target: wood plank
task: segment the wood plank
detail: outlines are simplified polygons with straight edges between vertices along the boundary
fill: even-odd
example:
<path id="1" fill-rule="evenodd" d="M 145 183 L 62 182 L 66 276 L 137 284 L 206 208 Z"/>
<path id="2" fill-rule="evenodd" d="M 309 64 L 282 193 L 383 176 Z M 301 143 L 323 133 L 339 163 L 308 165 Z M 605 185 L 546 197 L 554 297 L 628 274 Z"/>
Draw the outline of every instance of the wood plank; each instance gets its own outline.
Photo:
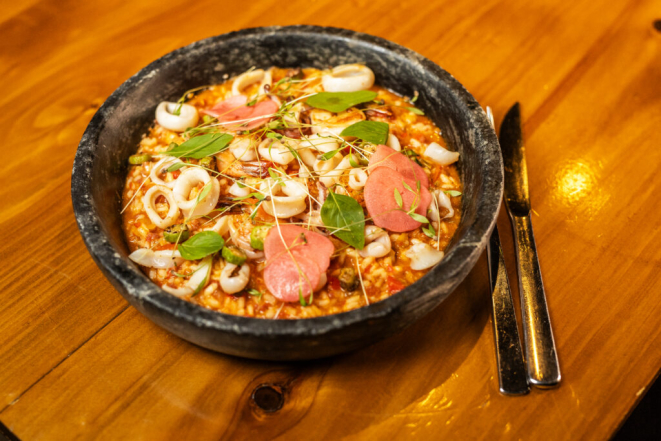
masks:
<path id="1" fill-rule="evenodd" d="M 107 438 L 135 438 L 166 439 L 176 432 L 183 438 L 196 439 L 222 436 L 242 438 L 255 430 L 268 439 L 285 433 L 289 436 L 315 428 L 316 433 L 332 436 L 343 435 L 339 426 L 350 432 L 373 423 L 373 419 L 397 410 L 403 402 L 414 401 L 429 389 L 445 382 L 476 348 L 476 342 L 484 332 L 489 342 L 490 330 L 486 325 L 489 313 L 486 279 L 480 275 L 487 269 L 483 258 L 471 277 L 439 308 L 402 334 L 362 351 L 328 360 L 304 363 L 269 363 L 238 359 L 213 353 L 193 346 L 158 328 L 131 308 L 125 311 L 94 338 L 33 387 L 16 403 L 1 413 L 3 422 L 22 439 L 47 438 L 58 439 L 76 434 L 92 437 L 99 433 Z M 251 405 L 249 398 L 254 388 L 263 383 L 286 384 L 285 405 L 277 414 L 268 415 Z M 329 412 L 329 403 L 352 403 L 343 411 Z M 491 365 L 487 363 L 480 367 L 481 375 L 487 377 Z M 484 349 L 491 360 L 492 350 L 488 345 Z M 420 382 L 410 383 L 409 378 L 422 378 Z"/>
<path id="2" fill-rule="evenodd" d="M 0 148 L 4 170 L 0 177 L 0 228 L 13 233 L 0 244 L 0 258 L 11 270 L 0 273 L 0 356 L 9 362 L 0 367 L 0 419 L 22 439 L 85 437 L 125 438 L 218 437 L 299 437 L 374 439 L 414 436 L 427 438 L 461 434 L 463 438 L 608 438 L 661 367 L 658 291 L 661 262 L 659 212 L 656 202 L 661 154 L 654 141 L 661 135 L 660 34 L 651 27 L 657 12 L 652 1 L 576 2 L 560 6 L 552 2 L 366 2 L 352 3 L 291 1 L 284 4 L 273 1 L 253 5 L 176 2 L 163 5 L 150 1 L 61 4 L 50 1 L 35 2 L 0 16 L 0 31 L 8 37 L 0 41 L 0 124 L 9 146 L 29 146 L 21 150 Z M 193 346 L 157 328 L 126 305 L 90 260 L 75 228 L 68 193 L 70 166 L 77 142 L 96 108 L 123 80 L 156 57 L 197 39 L 242 27 L 303 22 L 348 27 L 392 39 L 424 54 L 457 76 L 483 105 L 493 106 L 498 120 L 516 99 L 523 103 L 535 228 L 563 372 L 563 385 L 554 391 L 534 391 L 529 397 L 505 398 L 497 392 L 486 277 L 483 261 L 444 305 L 400 335 L 362 351 L 324 361 L 299 364 L 254 362 L 222 356 Z M 261 413 L 248 399 L 256 385 L 271 382 L 284 385 L 286 405 L 276 414 Z M 515 276 L 508 221 L 502 212 L 499 221 L 512 283 Z"/>

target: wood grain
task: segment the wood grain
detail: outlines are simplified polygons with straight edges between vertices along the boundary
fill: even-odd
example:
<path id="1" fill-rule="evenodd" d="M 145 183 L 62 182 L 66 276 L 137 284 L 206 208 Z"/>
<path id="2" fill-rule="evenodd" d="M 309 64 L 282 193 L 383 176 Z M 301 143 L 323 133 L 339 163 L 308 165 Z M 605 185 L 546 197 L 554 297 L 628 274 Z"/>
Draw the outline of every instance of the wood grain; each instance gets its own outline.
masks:
<path id="1" fill-rule="evenodd" d="M 0 285 L 0 420 L 22 439 L 104 438 L 109 439 L 241 439 L 245 438 L 390 439 L 405 437 L 479 439 L 608 439 L 661 368 L 661 305 L 656 298 L 661 288 L 661 207 L 658 203 L 661 159 L 661 34 L 651 25 L 660 12 L 652 0 L 541 2 L 470 1 L 458 2 L 391 1 L 187 2 L 77 2 L 38 0 L 9 3 L 0 8 L 0 125 L 5 141 L 0 149 L 0 224 L 2 233 Z M 364 350 L 331 359 L 307 363 L 266 363 L 232 358 L 200 349 L 161 330 L 128 306 L 97 269 L 77 233 L 69 196 L 69 173 L 77 144 L 94 111 L 119 84 L 153 59 L 198 39 L 245 27 L 300 23 L 346 27 L 387 38 L 422 53 L 455 75 L 483 105 L 494 108 L 497 124 L 514 100 L 522 103 L 536 238 L 564 377 L 560 388 L 511 399 L 498 393 L 485 261 L 480 262 L 456 292 L 435 311 L 399 335 Z M 259 384 L 281 385 L 285 406 L 273 414 L 258 409 L 249 397 Z M 509 222 L 503 211 L 498 221 L 513 288 L 517 286 Z"/>

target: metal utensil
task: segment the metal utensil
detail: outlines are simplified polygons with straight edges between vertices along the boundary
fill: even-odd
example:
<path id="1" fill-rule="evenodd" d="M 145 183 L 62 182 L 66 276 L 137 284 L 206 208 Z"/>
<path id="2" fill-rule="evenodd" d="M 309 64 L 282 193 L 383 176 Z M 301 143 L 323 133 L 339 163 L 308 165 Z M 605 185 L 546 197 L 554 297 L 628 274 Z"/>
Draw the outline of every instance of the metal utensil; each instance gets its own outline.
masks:
<path id="1" fill-rule="evenodd" d="M 505 182 L 505 203 L 512 224 L 518 270 L 518 275 L 528 375 L 531 384 L 538 387 L 552 387 L 559 383 L 561 376 L 537 253 L 530 215 L 531 211 L 526 160 L 521 128 L 519 103 L 515 103 L 505 116 L 500 131 L 500 143 L 503 155 Z"/>
<path id="2" fill-rule="evenodd" d="M 490 238 L 487 250 L 490 283 L 492 292 L 493 322 L 497 357 L 500 392 L 509 395 L 520 395 L 529 393 L 530 388 L 526 374 L 525 362 L 523 357 L 515 312 L 512 299 L 509 282 L 502 252 L 498 230 L 495 226 Z"/>

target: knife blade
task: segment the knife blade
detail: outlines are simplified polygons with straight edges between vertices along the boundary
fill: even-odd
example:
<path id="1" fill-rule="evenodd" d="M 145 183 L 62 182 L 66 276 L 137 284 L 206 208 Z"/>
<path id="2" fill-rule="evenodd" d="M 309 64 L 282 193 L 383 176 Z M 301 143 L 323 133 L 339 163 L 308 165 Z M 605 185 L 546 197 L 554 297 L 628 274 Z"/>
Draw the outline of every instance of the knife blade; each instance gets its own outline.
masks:
<path id="1" fill-rule="evenodd" d="M 560 381 L 561 375 L 537 252 L 530 215 L 531 207 L 529 194 L 528 175 L 521 125 L 520 107 L 518 101 L 507 113 L 501 125 L 500 142 L 504 162 L 505 190 L 504 199 L 512 224 L 518 273 L 519 289 L 528 375 L 531 384 L 542 388 L 556 386 Z"/>
<path id="2" fill-rule="evenodd" d="M 489 273 L 489 277 L 492 293 L 493 324 L 498 367 L 499 387 L 501 393 L 509 395 L 518 395 L 527 394 L 530 390 L 519 335 L 516 314 L 514 308 L 497 226 L 494 226 L 487 248 L 487 253 Z"/>

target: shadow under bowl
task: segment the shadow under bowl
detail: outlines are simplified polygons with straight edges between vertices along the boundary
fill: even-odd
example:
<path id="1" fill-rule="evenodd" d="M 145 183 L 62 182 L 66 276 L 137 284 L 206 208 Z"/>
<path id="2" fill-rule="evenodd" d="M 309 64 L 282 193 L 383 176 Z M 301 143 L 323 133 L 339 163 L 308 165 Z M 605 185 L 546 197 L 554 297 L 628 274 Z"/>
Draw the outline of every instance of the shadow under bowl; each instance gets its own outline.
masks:
<path id="1" fill-rule="evenodd" d="M 480 106 L 458 81 L 431 61 L 410 50 L 383 39 L 344 29 L 310 26 L 289 26 L 246 29 L 202 40 L 172 52 L 153 62 L 122 84 L 105 102 L 91 120 L 79 144 L 72 171 L 72 196 L 75 215 L 82 237 L 93 259 L 109 280 L 128 302 L 155 323 L 186 340 L 216 351 L 250 358 L 270 360 L 295 360 L 321 358 L 363 347 L 403 329 L 441 303 L 467 275 L 485 247 L 496 220 L 503 189 L 502 160 L 496 136 Z M 374 71 L 378 84 L 405 96 L 420 95 L 416 103 L 441 130 L 449 145 L 460 152 L 459 170 L 464 186 L 462 213 L 460 224 L 442 262 L 417 282 L 387 299 L 362 308 L 335 315 L 299 320 L 269 320 L 230 315 L 213 311 L 170 295 L 149 280 L 136 264 L 128 259 L 129 252 L 122 229 L 121 196 L 127 171 L 128 157 L 135 152 L 142 135 L 153 124 L 155 107 L 162 101 L 176 101 L 183 91 L 202 85 L 219 83 L 252 67 L 312 67 L 320 69 L 353 62 L 363 62 Z"/>

